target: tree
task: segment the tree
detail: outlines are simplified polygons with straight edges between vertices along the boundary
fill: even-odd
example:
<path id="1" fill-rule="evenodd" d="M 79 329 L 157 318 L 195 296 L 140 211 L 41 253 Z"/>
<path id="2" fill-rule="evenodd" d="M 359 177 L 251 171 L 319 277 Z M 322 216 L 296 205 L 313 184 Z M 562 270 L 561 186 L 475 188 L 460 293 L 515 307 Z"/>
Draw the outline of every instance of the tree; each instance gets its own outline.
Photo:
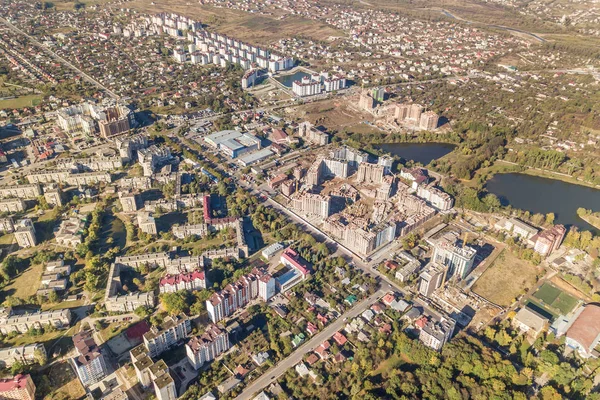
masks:
<path id="1" fill-rule="evenodd" d="M 47 355 L 45 349 L 41 348 L 39 348 L 34 351 L 34 360 L 39 364 L 37 365 L 44 366 L 47 362 Z"/>
<path id="2" fill-rule="evenodd" d="M 555 220 L 555 214 L 553 213 L 550 213 L 546 214 L 546 223 L 550 225 L 553 225 Z"/>
<path id="3" fill-rule="evenodd" d="M 186 312 L 189 308 L 187 291 L 182 290 L 177 292 L 171 293 L 166 293 L 161 296 L 161 302 L 166 311 L 170 314 L 175 315 Z"/>

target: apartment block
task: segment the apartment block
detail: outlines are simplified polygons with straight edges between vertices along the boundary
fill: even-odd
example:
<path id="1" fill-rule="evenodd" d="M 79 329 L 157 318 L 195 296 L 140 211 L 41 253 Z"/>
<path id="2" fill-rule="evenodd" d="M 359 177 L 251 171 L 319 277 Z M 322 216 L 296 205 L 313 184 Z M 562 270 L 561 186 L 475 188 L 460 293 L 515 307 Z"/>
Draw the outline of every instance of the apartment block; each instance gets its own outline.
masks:
<path id="1" fill-rule="evenodd" d="M 36 232 L 33 223 L 31 219 L 22 219 L 17 221 L 14 226 L 14 232 L 15 238 L 19 246 L 23 248 L 33 247 L 37 245 Z"/>
<path id="2" fill-rule="evenodd" d="M 251 300 L 256 299 L 259 295 L 259 285 L 260 279 L 266 274 L 256 269 L 250 273 L 244 276 L 234 283 L 228 285 L 221 291 L 213 294 L 206 302 L 206 307 L 212 322 L 216 323 L 231 315 L 237 310 L 246 306 Z M 263 282 L 265 285 L 264 289 L 265 297 L 269 294 L 273 283 L 269 282 Z"/>
<path id="3" fill-rule="evenodd" d="M 440 351 L 444 345 L 453 335 L 456 324 L 454 320 L 448 317 L 443 317 L 439 320 L 430 319 L 420 332 L 419 339 L 425 345 L 437 351 Z"/>
<path id="4" fill-rule="evenodd" d="M 434 242 L 434 252 L 431 260 L 434 262 L 448 267 L 447 278 L 455 277 L 458 279 L 465 279 L 472 269 L 474 264 L 476 254 L 476 250 L 466 245 L 458 246 L 458 238 L 452 234 L 449 234 Z"/>
<path id="5" fill-rule="evenodd" d="M 292 196 L 291 207 L 296 210 L 310 216 L 317 216 L 325 219 L 330 215 L 331 209 L 331 197 L 323 195 L 308 193 L 303 193 Z"/>
<path id="6" fill-rule="evenodd" d="M 59 329 L 70 325 L 71 318 L 71 313 L 69 309 L 65 309 L 50 311 L 30 313 L 20 314 L 13 314 L 11 307 L 7 309 L 3 308 L 0 311 L 0 333 L 6 335 L 12 332 L 25 333 L 32 329 L 40 329 L 47 325 L 51 325 Z"/>
<path id="7" fill-rule="evenodd" d="M 454 199 L 448 194 L 443 191 L 432 185 L 419 185 L 417 188 L 416 195 L 424 199 L 434 207 L 439 210 L 444 211 L 450 210 L 454 204 Z"/>
<path id="8" fill-rule="evenodd" d="M 550 229 L 546 229 L 539 233 L 533 236 L 530 241 L 534 243 L 534 250 L 543 256 L 547 256 L 557 249 L 558 249 L 564 238 L 566 234 L 566 228 L 562 225 L 556 225 Z"/>
<path id="9" fill-rule="evenodd" d="M 364 163 L 361 163 L 358 167 L 356 178 L 358 183 L 379 184 L 383 182 L 384 177 L 385 167 L 381 165 Z"/>
<path id="10" fill-rule="evenodd" d="M 131 192 L 119 192 L 119 196 L 121 207 L 122 205 L 123 212 L 128 213 L 132 213 L 137 211 L 139 207 L 139 202 L 137 197 L 135 193 Z"/>
<path id="11" fill-rule="evenodd" d="M 189 361 L 195 370 L 201 368 L 204 364 L 213 360 L 221 354 L 228 350 L 231 346 L 228 333 L 225 329 L 214 324 L 210 324 L 202 335 L 191 338 L 186 344 L 186 354 Z"/>
<path id="12" fill-rule="evenodd" d="M 0 212 L 7 213 L 15 213 L 23 211 L 27 208 L 26 207 L 25 202 L 21 199 L 16 198 L 12 199 L 4 199 L 0 200 Z"/>
<path id="13" fill-rule="evenodd" d="M 62 191 L 58 185 L 54 184 L 49 184 L 44 187 L 44 197 L 47 203 L 52 207 L 59 206 L 59 207 L 63 205 Z"/>
<path id="14" fill-rule="evenodd" d="M 418 289 L 420 294 L 425 297 L 430 297 L 437 288 L 441 287 L 444 282 L 446 278 L 447 268 L 443 265 L 438 264 L 434 263 L 429 263 L 424 269 L 419 278 L 419 285 Z"/>
<path id="15" fill-rule="evenodd" d="M 305 140 L 313 144 L 321 146 L 328 144 L 330 139 L 328 134 L 317 129 L 310 123 L 310 122 L 306 121 L 299 124 L 298 129 L 299 136 Z"/>
<path id="16" fill-rule="evenodd" d="M 77 333 L 72 339 L 78 355 L 72 359 L 74 365 L 81 383 L 86 387 L 101 381 L 107 375 L 107 367 L 103 356 L 93 337 L 91 329 Z"/>
<path id="17" fill-rule="evenodd" d="M 0 399 L 15 400 L 35 400 L 35 394 L 36 388 L 30 375 L 25 375 L 19 374 L 12 378 L 0 379 Z"/>
<path id="18" fill-rule="evenodd" d="M 143 211 L 138 212 L 136 217 L 138 226 L 140 230 L 144 233 L 151 235 L 157 235 L 157 228 L 155 219 L 151 213 Z"/>
<path id="19" fill-rule="evenodd" d="M 160 293 L 170 293 L 182 290 L 187 290 L 189 291 L 206 289 L 207 285 L 204 271 L 194 271 L 189 273 L 183 273 L 172 275 L 168 274 L 161 279 L 159 283 L 159 287 Z"/>
<path id="20" fill-rule="evenodd" d="M 38 184 L 26 184 L 24 185 L 20 185 L 0 186 L 0 198 L 18 198 L 27 200 L 28 199 L 36 199 L 43 194 L 40 187 Z"/>
<path id="21" fill-rule="evenodd" d="M 147 349 L 150 357 L 155 357 L 159 355 L 187 337 L 191 330 L 191 321 L 184 315 L 177 316 L 170 316 L 166 317 L 163 323 L 160 327 L 153 326 L 143 337 L 144 344 Z"/>
<path id="22" fill-rule="evenodd" d="M 36 359 L 36 354 L 40 353 L 45 356 L 46 352 L 44 345 L 40 343 L 31 344 L 0 349 L 0 368 L 9 368 L 15 363 L 19 363 L 26 365 L 34 363 Z"/>

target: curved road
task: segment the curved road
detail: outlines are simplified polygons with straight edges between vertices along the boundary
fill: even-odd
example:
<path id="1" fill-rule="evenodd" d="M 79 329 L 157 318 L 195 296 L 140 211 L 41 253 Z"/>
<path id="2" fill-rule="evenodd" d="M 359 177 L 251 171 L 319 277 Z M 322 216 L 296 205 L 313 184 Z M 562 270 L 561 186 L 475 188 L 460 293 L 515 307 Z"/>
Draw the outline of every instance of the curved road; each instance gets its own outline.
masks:
<path id="1" fill-rule="evenodd" d="M 493 28 L 520 33 L 530 36 L 540 42 L 547 42 L 547 40 L 537 35 L 537 34 L 522 30 L 501 25 L 483 23 L 483 22 L 472 21 L 464 19 L 453 14 L 449 11 L 445 9 L 441 9 L 441 13 L 451 18 L 471 24 L 479 24 L 484 25 L 488 27 Z"/>

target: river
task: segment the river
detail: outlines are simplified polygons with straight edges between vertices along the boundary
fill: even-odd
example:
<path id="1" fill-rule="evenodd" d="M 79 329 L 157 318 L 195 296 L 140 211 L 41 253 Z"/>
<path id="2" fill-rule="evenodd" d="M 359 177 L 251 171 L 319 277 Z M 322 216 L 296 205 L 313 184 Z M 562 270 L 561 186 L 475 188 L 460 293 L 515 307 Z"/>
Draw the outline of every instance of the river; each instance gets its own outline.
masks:
<path id="1" fill-rule="evenodd" d="M 516 208 L 543 214 L 554 213 L 556 217 L 555 222 L 569 226 L 573 225 L 583 230 L 589 230 L 599 235 L 599 230 L 578 217 L 577 209 L 581 207 L 595 211 L 600 211 L 600 190 L 589 187 L 552 179 L 517 173 L 507 173 L 505 174 L 497 174 L 485 184 L 489 192 L 498 196 L 504 205 L 509 204 Z"/>
<path id="2" fill-rule="evenodd" d="M 406 160 L 411 160 L 422 164 L 423 165 L 427 165 L 432 161 L 440 158 L 452 152 L 457 147 L 453 144 L 445 143 L 383 143 L 385 144 L 376 145 L 375 147 L 386 152 L 400 157 Z"/>

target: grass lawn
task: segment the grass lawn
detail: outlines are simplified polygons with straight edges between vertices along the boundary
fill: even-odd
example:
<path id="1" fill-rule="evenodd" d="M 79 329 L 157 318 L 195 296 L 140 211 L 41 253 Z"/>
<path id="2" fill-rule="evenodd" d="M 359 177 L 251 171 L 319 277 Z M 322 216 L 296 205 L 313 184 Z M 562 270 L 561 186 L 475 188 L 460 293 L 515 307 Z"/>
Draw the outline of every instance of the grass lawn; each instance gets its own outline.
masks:
<path id="1" fill-rule="evenodd" d="M 8 234 L 0 236 L 0 245 L 9 245 L 13 243 L 14 239 L 14 234 L 10 233 L 12 234 Z"/>
<path id="2" fill-rule="evenodd" d="M 559 296 L 557 300 L 553 303 L 553 307 L 554 307 L 561 311 L 562 314 L 565 315 L 571 312 L 575 307 L 578 303 L 578 299 L 568 294 L 563 292 Z"/>
<path id="3" fill-rule="evenodd" d="M 58 310 L 68 308 L 75 308 L 80 307 L 84 305 L 84 301 L 82 298 L 81 300 L 67 301 L 61 302 L 54 304 L 43 304 L 42 306 L 42 310 L 46 311 L 47 310 Z"/>
<path id="4" fill-rule="evenodd" d="M 557 310 L 562 314 L 565 315 L 572 311 L 578 302 L 578 299 L 564 292 L 560 289 L 548 283 L 544 283 L 533 296 L 541 301 L 545 305 Z"/>
<path id="5" fill-rule="evenodd" d="M 43 264 L 31 266 L 11 281 L 11 283 L 5 287 L 0 296 L 2 301 L 8 296 L 15 296 L 22 299 L 26 299 L 30 296 L 35 295 L 38 288 L 41 282 L 41 278 L 44 268 Z"/>
<path id="6" fill-rule="evenodd" d="M 0 109 L 18 109 L 22 108 L 35 106 L 39 104 L 41 100 L 41 96 L 37 95 L 25 95 L 27 96 L 22 96 L 14 98 L 15 99 L 0 100 Z"/>
<path id="7" fill-rule="evenodd" d="M 1 347 L 8 347 L 21 346 L 34 343 L 43 343 L 53 341 L 60 337 L 65 331 L 54 331 L 35 336 L 27 334 L 20 334 L 16 337 L 12 338 L 5 337 L 1 343 Z"/>
<path id="8" fill-rule="evenodd" d="M 544 303 L 550 305 L 556 300 L 561 293 L 561 290 L 545 282 L 533 295 Z"/>
<path id="9" fill-rule="evenodd" d="M 380 375 L 378 374 L 384 375 L 391 370 L 405 363 L 405 361 L 400 354 L 394 354 L 389 358 L 380 363 L 377 369 L 373 370 L 370 375 L 373 376 Z"/>
<path id="10" fill-rule="evenodd" d="M 105 328 L 100 331 L 99 334 L 105 342 L 118 335 L 122 332 L 126 330 L 132 324 L 129 322 L 118 322 L 110 324 Z"/>
<path id="11" fill-rule="evenodd" d="M 509 251 L 505 248 L 493 263 L 474 284 L 472 290 L 490 301 L 502 306 L 507 306 L 513 303 L 514 299 L 532 287 L 537 281 L 538 268 L 526 261 L 521 260 Z"/>

